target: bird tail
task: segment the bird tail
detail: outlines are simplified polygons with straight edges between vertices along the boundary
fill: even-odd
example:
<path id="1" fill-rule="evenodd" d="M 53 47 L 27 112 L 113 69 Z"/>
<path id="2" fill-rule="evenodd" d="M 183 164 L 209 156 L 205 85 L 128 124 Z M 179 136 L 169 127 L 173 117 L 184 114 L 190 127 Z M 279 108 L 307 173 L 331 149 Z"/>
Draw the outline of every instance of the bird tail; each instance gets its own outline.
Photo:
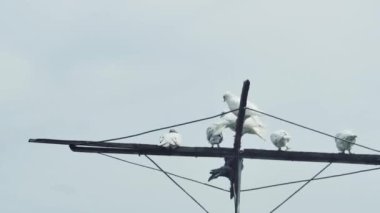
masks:
<path id="1" fill-rule="evenodd" d="M 256 135 L 262 139 L 264 141 L 266 141 L 265 137 L 265 133 L 264 129 L 259 128 L 255 128 Z"/>
<path id="2" fill-rule="evenodd" d="M 266 140 L 262 135 L 258 134 L 259 137 L 265 142 L 266 142 Z"/>
<path id="3" fill-rule="evenodd" d="M 210 171 L 211 176 L 209 177 L 208 181 L 210 181 L 219 177 L 221 173 L 220 169 L 214 169 Z"/>

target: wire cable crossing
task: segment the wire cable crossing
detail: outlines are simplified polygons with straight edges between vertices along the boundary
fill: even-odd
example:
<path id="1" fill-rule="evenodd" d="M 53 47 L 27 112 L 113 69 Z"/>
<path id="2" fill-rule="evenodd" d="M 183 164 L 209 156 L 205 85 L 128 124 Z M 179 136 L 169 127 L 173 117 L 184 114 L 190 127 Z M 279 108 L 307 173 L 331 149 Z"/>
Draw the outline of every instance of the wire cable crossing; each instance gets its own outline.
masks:
<path id="1" fill-rule="evenodd" d="M 299 188 L 293 193 L 288 197 L 281 203 L 277 206 L 271 211 L 269 212 L 272 213 L 274 212 L 279 208 L 289 200 L 300 191 L 307 185 L 312 181 L 320 174 L 329 167 L 332 163 L 331 162 L 329 163 L 322 169 L 310 179 Z"/>
<path id="2" fill-rule="evenodd" d="M 346 176 L 363 173 L 380 170 L 380 167 L 376 167 L 374 168 L 366 169 L 349 172 L 338 174 L 314 178 L 312 181 L 322 180 L 336 178 Z M 271 188 L 288 185 L 306 182 L 310 180 L 311 179 L 303 179 L 301 180 L 291 181 L 263 186 L 250 188 L 246 189 L 242 189 L 241 192 L 246 192 L 255 191 L 263 189 Z M 229 192 L 229 190 L 222 188 L 209 184 L 196 180 L 179 175 L 168 171 L 164 171 L 168 174 L 178 178 L 196 183 L 213 188 L 217 189 L 222 191 Z M 152 170 L 161 172 L 161 170 L 148 166 L 134 162 L 130 161 L 120 158 L 103 153 L 98 153 L 98 154 L 117 160 L 133 165 Z"/>
<path id="3" fill-rule="evenodd" d="M 380 170 L 380 167 L 375 167 L 375 168 L 359 170 L 351 172 L 344 173 L 333 175 L 326 176 L 322 177 L 317 177 L 312 180 L 312 181 L 328 179 L 346 176 L 362 173 L 369 172 L 373 171 Z M 241 190 L 242 192 L 246 192 L 259 190 L 264 189 L 271 188 L 275 187 L 288 185 L 300 183 L 309 181 L 311 179 L 305 179 L 301 180 L 293 181 L 281 183 L 257 187 L 246 189 Z"/>
<path id="4" fill-rule="evenodd" d="M 159 169 L 176 185 L 186 194 L 197 204 L 207 213 L 209 213 L 206 208 L 202 205 L 192 196 L 179 184 L 168 174 L 153 160 L 147 155 L 145 155 L 146 157 L 147 158 Z"/>
<path id="5" fill-rule="evenodd" d="M 190 121 L 172 125 L 154 129 L 126 136 L 114 138 L 98 141 L 85 143 L 79 144 L 77 145 L 82 145 L 100 143 L 109 142 L 119 140 L 136 137 L 139 136 L 154 132 L 172 128 L 182 126 L 200 122 L 208 120 L 222 116 L 225 114 L 236 111 L 238 111 L 238 109 L 234 110 L 233 110 L 206 117 Z"/>
<path id="6" fill-rule="evenodd" d="M 290 124 L 306 129 L 323 135 L 336 139 L 342 140 L 343 141 L 369 150 L 380 153 L 380 150 L 376 149 L 363 145 L 357 143 L 353 143 L 350 141 L 345 140 L 340 138 L 338 138 L 332 135 L 315 129 L 290 121 L 286 119 L 281 118 L 277 116 L 273 115 L 257 110 L 249 108 L 245 108 L 247 109 L 273 118 Z"/>
<path id="7" fill-rule="evenodd" d="M 199 181 L 176 174 L 171 172 L 165 171 L 163 171 L 170 175 L 189 181 L 200 184 L 206 186 L 223 191 L 228 192 L 230 191 L 216 186 Z M 130 161 L 116 157 L 103 153 L 97 153 L 99 154 L 113 159 L 117 160 L 133 165 L 148 169 L 156 171 L 163 172 L 159 169 L 155 168 L 141 164 Z"/>

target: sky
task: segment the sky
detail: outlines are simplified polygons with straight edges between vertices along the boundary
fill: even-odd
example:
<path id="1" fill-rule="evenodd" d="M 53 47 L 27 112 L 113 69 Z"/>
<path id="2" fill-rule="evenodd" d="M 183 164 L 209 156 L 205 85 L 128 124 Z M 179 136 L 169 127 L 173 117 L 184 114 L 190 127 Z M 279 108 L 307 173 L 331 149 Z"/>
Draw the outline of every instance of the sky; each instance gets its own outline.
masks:
<path id="1" fill-rule="evenodd" d="M 203 212 L 200 208 L 161 173 L 144 169 L 96 154 L 71 152 L 67 146 L 28 143 L 29 138 L 100 140 L 133 134 L 151 129 L 214 115 L 227 109 L 222 97 L 227 90 L 240 95 L 244 79 L 249 79 L 251 83 L 249 99 L 257 104 L 261 110 L 332 134 L 348 128 L 358 135 L 357 143 L 380 149 L 377 137 L 380 118 L 378 93 L 380 82 L 380 2 L 372 0 L 269 1 L 161 0 L 118 1 L 80 0 L 1 0 L 0 5 L 0 181 L 0 212 L 14 213 L 29 212 L 83 213 L 118 212 Z M 352 176 L 313 182 L 277 211 L 282 213 L 301 212 L 373 212 L 378 209 L 379 171 Z M 259 160 L 245 160 L 241 188 L 247 188 L 301 179 L 310 178 L 327 164 L 323 163 L 294 162 Z M 269 133 L 283 128 L 291 134 L 290 150 L 337 153 L 334 140 L 263 116 L 268 140 L 264 142 L 254 135 L 244 135 L 241 148 L 276 149 L 269 141 Z M 169 171 L 205 182 L 209 176 L 209 171 L 222 165 L 223 159 L 151 156 L 161 167 Z M 301 185 L 298 184 L 242 193 L 241 212 L 269 212 Z M 211 212 L 228 213 L 233 212 L 233 203 L 227 193 L 181 180 L 177 181 Z M 175 128 L 182 134 L 184 146 L 209 146 L 204 132 L 215 120 Z M 375 167 L 363 165 L 332 164 L 322 175 L 328 175 Z M 119 142 L 131 143 L 156 144 L 165 130 Z M 153 166 L 145 157 L 132 155 L 113 155 L 128 160 Z M 233 147 L 233 132 L 226 131 L 222 147 Z M 210 183 L 228 189 L 228 180 L 220 178 Z M 377 154 L 359 147 L 353 147 L 353 153 Z"/>

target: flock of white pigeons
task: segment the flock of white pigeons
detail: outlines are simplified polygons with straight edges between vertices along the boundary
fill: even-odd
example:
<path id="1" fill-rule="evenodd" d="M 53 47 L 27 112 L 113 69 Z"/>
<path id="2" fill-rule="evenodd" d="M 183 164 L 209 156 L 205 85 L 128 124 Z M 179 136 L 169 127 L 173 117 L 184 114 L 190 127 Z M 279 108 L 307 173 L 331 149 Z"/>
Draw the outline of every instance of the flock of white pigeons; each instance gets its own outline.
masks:
<path id="1" fill-rule="evenodd" d="M 219 121 L 214 123 L 207 128 L 206 133 L 207 139 L 211 146 L 219 148 L 223 140 L 223 131 L 226 129 L 230 129 L 235 132 L 238 111 L 240 104 L 240 98 L 230 92 L 226 92 L 223 96 L 223 100 L 228 106 L 230 112 L 223 112 Z M 245 114 L 245 120 L 243 124 L 243 129 L 242 134 L 251 134 L 256 135 L 265 142 L 265 127 L 260 118 L 261 114 L 259 113 L 256 105 L 251 102 L 247 101 L 247 104 Z M 335 139 L 336 145 L 339 152 L 343 153 L 347 152 L 351 154 L 351 147 L 356 141 L 357 136 L 347 129 L 336 134 Z M 160 137 L 159 141 L 159 145 L 166 148 L 175 148 L 181 146 L 182 142 L 182 136 L 175 130 L 171 128 L 169 132 Z M 290 142 L 291 138 L 290 134 L 284 130 L 277 130 L 270 135 L 270 139 L 279 151 L 285 151 L 289 149 L 288 144 Z"/>

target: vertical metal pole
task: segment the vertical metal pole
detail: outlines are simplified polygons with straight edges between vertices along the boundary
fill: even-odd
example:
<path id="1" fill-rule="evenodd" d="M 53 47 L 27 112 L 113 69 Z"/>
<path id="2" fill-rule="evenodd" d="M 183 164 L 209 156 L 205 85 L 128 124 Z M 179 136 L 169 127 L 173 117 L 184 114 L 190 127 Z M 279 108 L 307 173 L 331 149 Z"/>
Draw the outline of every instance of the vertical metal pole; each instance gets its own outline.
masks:
<path id="1" fill-rule="evenodd" d="M 245 109 L 247 102 L 248 93 L 250 84 L 249 80 L 245 80 L 242 90 L 239 109 L 238 116 L 236 123 L 235 137 L 234 146 L 234 162 L 235 164 L 233 168 L 234 168 L 234 181 L 233 185 L 235 206 L 235 213 L 239 213 L 240 211 L 240 197 L 241 181 L 242 159 L 240 156 L 241 141 L 242 133 L 243 126 L 245 118 Z"/>

